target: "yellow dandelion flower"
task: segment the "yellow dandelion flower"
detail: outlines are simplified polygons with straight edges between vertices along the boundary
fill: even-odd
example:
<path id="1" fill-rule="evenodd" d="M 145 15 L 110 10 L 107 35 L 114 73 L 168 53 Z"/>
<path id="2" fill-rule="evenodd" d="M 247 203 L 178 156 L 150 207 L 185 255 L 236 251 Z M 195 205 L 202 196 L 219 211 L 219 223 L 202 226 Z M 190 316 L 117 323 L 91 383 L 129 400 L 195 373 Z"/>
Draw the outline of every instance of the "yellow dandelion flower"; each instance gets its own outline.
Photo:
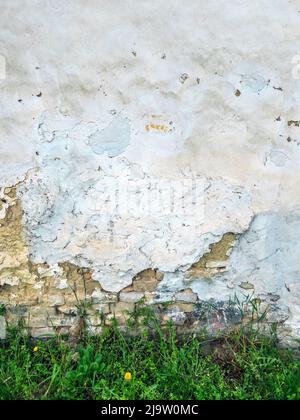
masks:
<path id="1" fill-rule="evenodd" d="M 130 381 L 132 378 L 132 374 L 130 372 L 126 372 L 124 376 L 124 378 L 126 381 Z"/>
<path id="2" fill-rule="evenodd" d="M 33 349 L 34 352 L 38 352 L 39 351 L 39 347 L 37 346 L 36 345 Z"/>

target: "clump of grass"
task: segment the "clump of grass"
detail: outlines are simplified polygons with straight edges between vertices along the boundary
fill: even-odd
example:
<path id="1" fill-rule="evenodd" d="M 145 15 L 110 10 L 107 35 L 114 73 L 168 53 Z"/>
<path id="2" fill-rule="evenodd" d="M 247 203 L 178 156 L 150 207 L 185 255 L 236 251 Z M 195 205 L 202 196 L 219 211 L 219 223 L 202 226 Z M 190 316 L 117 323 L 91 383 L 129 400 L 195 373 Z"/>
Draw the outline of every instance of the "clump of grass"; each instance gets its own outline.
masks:
<path id="1" fill-rule="evenodd" d="M 0 304 L 0 316 L 4 316 L 6 312 L 6 309 L 4 305 L 2 304 Z"/>
<path id="2" fill-rule="evenodd" d="M 58 336 L 45 340 L 33 341 L 19 329 L 9 330 L 8 340 L 0 346 L 0 399 L 152 399 L 195 399 L 206 400 L 229 399 L 300 399 L 300 362 L 292 351 L 278 348 L 275 334 L 268 338 L 259 336 L 258 332 L 239 330 L 217 339 L 210 339 L 204 335 L 178 336 L 174 327 L 170 324 L 161 328 L 152 315 L 148 314 L 152 328 L 140 329 L 139 335 L 132 336 L 125 331 L 119 329 L 116 323 L 105 329 L 102 335 L 92 337 L 84 334 L 76 342 L 65 336 Z"/>

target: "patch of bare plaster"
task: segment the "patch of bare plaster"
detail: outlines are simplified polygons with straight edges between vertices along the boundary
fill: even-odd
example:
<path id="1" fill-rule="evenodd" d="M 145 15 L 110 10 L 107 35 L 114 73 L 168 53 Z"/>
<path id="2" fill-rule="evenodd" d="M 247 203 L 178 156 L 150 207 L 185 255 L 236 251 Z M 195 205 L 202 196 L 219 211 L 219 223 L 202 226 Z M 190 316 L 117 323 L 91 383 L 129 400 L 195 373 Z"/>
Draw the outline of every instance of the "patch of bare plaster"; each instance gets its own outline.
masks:
<path id="1" fill-rule="evenodd" d="M 222 272 L 226 270 L 228 260 L 232 250 L 236 242 L 237 238 L 237 234 L 229 232 L 224 234 L 221 240 L 213 244 L 209 245 L 210 251 L 206 253 L 195 263 L 187 270 L 186 275 L 187 279 L 206 278 L 212 278 L 216 274 Z"/>
<path id="2" fill-rule="evenodd" d="M 254 93 L 258 94 L 269 86 L 270 80 L 266 80 L 262 75 L 256 74 L 247 74 L 241 76 L 241 79 L 240 83 Z"/>
<path id="3" fill-rule="evenodd" d="M 92 149 L 94 153 L 98 154 L 102 154 L 106 153 L 111 158 L 119 155 L 125 151 L 128 146 L 130 142 L 130 126 L 128 121 L 121 118 L 117 118 L 111 122 L 108 127 L 101 130 L 97 130 L 89 136 L 88 143 Z"/>
<path id="4" fill-rule="evenodd" d="M 22 221 L 22 212 L 21 203 L 17 196 L 16 187 L 8 187 L 4 189 L 0 202 L 3 218 L 0 218 L 0 287 L 7 285 L 14 286 L 18 286 L 21 281 L 26 284 L 33 284 L 35 280 L 30 270 L 28 259 L 28 250 L 23 236 Z"/>
<path id="5" fill-rule="evenodd" d="M 273 151 L 268 152 L 265 157 L 265 161 L 264 162 L 265 166 L 270 166 L 270 165 L 276 168 L 282 168 L 288 163 L 289 159 L 289 158 L 286 154 L 281 151 L 275 150 L 271 150 Z"/>

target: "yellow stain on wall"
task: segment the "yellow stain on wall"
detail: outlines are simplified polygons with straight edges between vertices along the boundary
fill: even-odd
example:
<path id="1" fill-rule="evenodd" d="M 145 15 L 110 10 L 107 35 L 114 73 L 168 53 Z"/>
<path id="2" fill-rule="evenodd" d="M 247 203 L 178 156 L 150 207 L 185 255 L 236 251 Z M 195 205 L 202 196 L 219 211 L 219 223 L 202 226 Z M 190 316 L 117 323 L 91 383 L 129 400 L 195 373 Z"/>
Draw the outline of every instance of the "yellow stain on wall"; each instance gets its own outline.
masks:
<path id="1" fill-rule="evenodd" d="M 167 125 L 163 124 L 159 124 L 149 123 L 151 124 L 146 124 L 145 128 L 148 132 L 150 131 L 165 132 L 165 133 L 170 131 L 170 127 Z"/>
<path id="2" fill-rule="evenodd" d="M 154 113 L 143 114 L 143 119 L 146 119 L 145 130 L 148 132 L 167 133 L 170 132 L 174 130 L 173 123 L 171 119 L 170 115 Z"/>

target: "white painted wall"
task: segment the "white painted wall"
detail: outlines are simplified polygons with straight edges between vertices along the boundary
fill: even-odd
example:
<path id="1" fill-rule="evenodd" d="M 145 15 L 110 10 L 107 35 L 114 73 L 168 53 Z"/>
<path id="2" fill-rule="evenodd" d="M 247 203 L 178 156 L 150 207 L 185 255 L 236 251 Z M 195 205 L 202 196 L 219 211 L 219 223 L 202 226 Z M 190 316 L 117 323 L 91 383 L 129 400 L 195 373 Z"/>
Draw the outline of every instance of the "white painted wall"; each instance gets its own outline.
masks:
<path id="1" fill-rule="evenodd" d="M 209 284 L 198 280 L 191 285 L 201 299 L 225 300 L 234 293 L 241 293 L 240 282 L 250 281 L 261 296 L 279 295 L 278 307 L 294 335 L 300 337 L 300 212 L 299 168 L 300 154 L 300 127 L 295 122 L 300 121 L 300 0 L 209 0 L 164 1 L 116 0 L 0 0 L 0 93 L 0 188 L 18 184 L 24 212 L 24 230 L 33 262 L 47 262 L 52 265 L 65 260 L 93 268 L 95 277 L 106 290 L 117 291 L 130 284 L 134 275 L 145 268 L 157 268 L 165 273 L 164 287 L 178 288 L 184 281 L 184 272 L 227 232 L 242 234 L 229 261 L 228 270 Z"/>

